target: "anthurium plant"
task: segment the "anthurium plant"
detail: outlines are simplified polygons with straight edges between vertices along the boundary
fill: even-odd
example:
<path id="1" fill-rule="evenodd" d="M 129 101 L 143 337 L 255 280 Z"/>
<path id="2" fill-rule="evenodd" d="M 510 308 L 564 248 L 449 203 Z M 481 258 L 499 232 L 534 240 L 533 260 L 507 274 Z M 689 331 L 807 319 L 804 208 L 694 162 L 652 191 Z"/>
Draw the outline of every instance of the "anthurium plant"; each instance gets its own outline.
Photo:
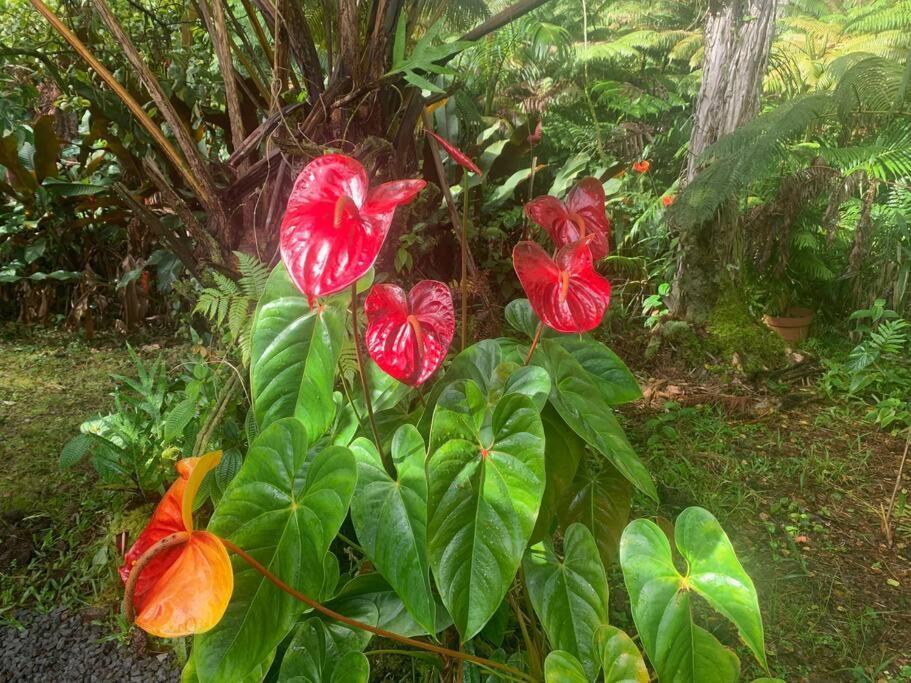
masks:
<path id="1" fill-rule="evenodd" d="M 746 649 L 765 670 L 763 631 L 755 589 L 718 522 L 704 509 L 683 510 L 672 532 L 644 518 L 629 522 L 633 491 L 657 502 L 656 485 L 619 425 L 614 408 L 641 396 L 634 377 L 616 354 L 588 333 L 599 324 L 610 301 L 611 286 L 595 269 L 593 257 L 605 255 L 610 231 L 598 180 L 583 179 L 566 200 L 536 198 L 526 211 L 554 242 L 553 255 L 535 241 L 520 242 L 514 251 L 515 271 L 528 297 L 506 307 L 511 337 L 481 340 L 449 358 L 456 322 L 450 290 L 441 282 L 421 281 L 407 292 L 395 284 L 372 284 L 372 269 L 397 208 L 421 191 L 423 181 L 401 180 L 372 187 L 357 160 L 328 154 L 304 167 L 294 187 L 281 228 L 282 261 L 272 273 L 253 320 L 250 384 L 257 433 L 238 472 L 211 511 L 205 530 L 193 525 L 199 485 L 220 454 L 178 461 L 179 476 L 125 560 L 125 614 L 138 626 L 161 637 L 194 635 L 184 681 L 368 681 L 371 662 L 364 653 L 372 637 L 382 637 L 447 680 L 582 682 L 650 681 L 648 662 L 660 681 L 738 681 L 739 657 L 693 618 L 692 601 L 703 600 L 734 625 Z M 620 561 L 638 640 L 609 624 L 607 565 Z M 343 349 L 353 341 L 361 380 L 351 387 L 337 370 Z"/>

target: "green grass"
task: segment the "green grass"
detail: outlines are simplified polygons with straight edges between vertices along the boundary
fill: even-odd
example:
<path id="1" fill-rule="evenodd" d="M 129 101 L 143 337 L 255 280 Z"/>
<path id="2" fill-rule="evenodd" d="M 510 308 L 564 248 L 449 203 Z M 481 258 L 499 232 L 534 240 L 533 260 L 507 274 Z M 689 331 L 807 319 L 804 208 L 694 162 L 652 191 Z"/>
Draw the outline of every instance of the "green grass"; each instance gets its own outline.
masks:
<path id="1" fill-rule="evenodd" d="M 715 513 L 731 538 L 744 565 L 756 582 L 764 618 L 768 651 L 773 674 L 788 680 L 911 681 L 911 635 L 907 628 L 911 614 L 911 598 L 907 590 L 911 567 L 900 551 L 884 548 L 876 511 L 886 489 L 891 490 L 899 445 L 862 420 L 861 411 L 848 407 L 815 404 L 798 412 L 778 413 L 758 419 L 739 419 L 709 406 L 627 411 L 627 427 L 631 440 L 647 460 L 663 496 L 659 513 L 671 519 L 687 505 L 700 505 Z M 737 642 L 736 634 L 717 618 L 711 624 L 729 645 Z M 738 648 L 746 675 L 761 675 L 745 648 Z M 899 534 L 911 531 L 911 519 L 906 515 L 899 520 Z M 891 573 L 903 578 L 899 588 L 888 583 Z"/>
<path id="2" fill-rule="evenodd" d="M 121 339 L 87 343 L 72 335 L 36 329 L 26 333 L 11 327 L 0 328 L 0 430 L 4 436 L 0 441 L 0 523 L 7 548 L 13 533 L 24 545 L 32 544 L 29 561 L 15 560 L 0 566 L 0 619 L 9 618 L 17 608 L 27 606 L 47 610 L 60 605 L 74 607 L 112 598 L 116 585 L 116 568 L 119 563 L 113 539 L 116 529 L 128 523 L 122 494 L 103 488 L 87 464 L 65 471 L 57 467 L 60 448 L 77 432 L 80 422 L 111 407 L 110 391 L 114 386 L 108 374 L 128 369 L 129 361 Z"/>

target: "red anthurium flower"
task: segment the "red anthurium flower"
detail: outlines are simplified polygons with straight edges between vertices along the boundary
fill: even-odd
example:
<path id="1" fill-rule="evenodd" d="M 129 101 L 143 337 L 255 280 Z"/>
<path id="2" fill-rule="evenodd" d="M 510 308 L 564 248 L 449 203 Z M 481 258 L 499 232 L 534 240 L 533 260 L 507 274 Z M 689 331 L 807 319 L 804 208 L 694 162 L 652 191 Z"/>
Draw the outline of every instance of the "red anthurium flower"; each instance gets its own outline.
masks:
<path id="1" fill-rule="evenodd" d="M 534 132 L 528 135 L 527 138 L 528 143 L 533 146 L 541 142 L 543 134 L 542 123 L 539 119 L 536 125 Z"/>
<path id="2" fill-rule="evenodd" d="M 610 301 L 611 284 L 594 270 L 592 256 L 586 243 L 587 239 L 560 247 L 553 259 L 535 242 L 527 241 L 519 242 L 513 250 L 513 262 L 516 273 L 533 309 L 544 324 L 560 333 L 581 333 L 591 330 L 599 324 Z"/>
<path id="3" fill-rule="evenodd" d="M 120 571 L 121 578 L 126 582 L 136 561 L 153 545 L 172 534 L 184 532 L 189 536 L 187 542 L 166 550 L 155 556 L 139 575 L 133 599 L 137 626 L 156 636 L 170 638 L 204 632 L 216 625 L 225 612 L 233 590 L 233 572 L 227 551 L 219 538 L 208 532 L 193 529 L 192 508 L 194 498 L 206 473 L 217 465 L 223 453 L 217 451 L 198 458 L 189 458 L 178 461 L 177 468 L 180 476 L 171 486 L 155 510 L 150 521 L 126 555 Z"/>
<path id="4" fill-rule="evenodd" d="M 610 221 L 605 214 L 605 193 L 602 185 L 595 177 L 586 177 L 578 182 L 568 194 L 565 203 L 550 195 L 539 196 L 525 205 L 524 210 L 529 219 L 544 229 L 558 247 L 573 243 L 584 237 L 590 237 L 589 247 L 595 261 L 607 255 L 609 248 Z"/>
<path id="5" fill-rule="evenodd" d="M 647 173 L 650 169 L 650 162 L 647 160 L 642 160 L 633 164 L 633 170 L 641 174 Z"/>
<path id="6" fill-rule="evenodd" d="M 345 155 L 331 154 L 314 159 L 300 173 L 291 192 L 280 230 L 280 243 L 282 258 L 293 281 L 309 298 L 341 291 L 365 274 L 373 265 L 388 232 L 396 207 L 409 203 L 426 184 L 424 180 L 403 180 L 388 182 L 369 189 L 365 170 L 359 162 Z"/>
<path id="7" fill-rule="evenodd" d="M 452 160 L 468 171 L 482 176 L 482 170 L 468 156 L 455 146 L 437 134 L 427 129 L 426 132 L 434 138 L 445 150 Z"/>
<path id="8" fill-rule="evenodd" d="M 672 205 L 676 199 L 676 195 L 667 195 L 662 198 L 662 202 L 664 207 L 668 207 Z"/>
<path id="9" fill-rule="evenodd" d="M 384 372 L 407 384 L 418 386 L 428 379 L 443 362 L 453 337 L 455 326 L 455 318 L 451 293 L 443 282 L 424 280 L 415 285 L 407 295 L 402 288 L 389 284 L 381 284 L 373 287 L 365 302 L 365 312 L 368 323 L 365 337 L 368 353 Z"/>

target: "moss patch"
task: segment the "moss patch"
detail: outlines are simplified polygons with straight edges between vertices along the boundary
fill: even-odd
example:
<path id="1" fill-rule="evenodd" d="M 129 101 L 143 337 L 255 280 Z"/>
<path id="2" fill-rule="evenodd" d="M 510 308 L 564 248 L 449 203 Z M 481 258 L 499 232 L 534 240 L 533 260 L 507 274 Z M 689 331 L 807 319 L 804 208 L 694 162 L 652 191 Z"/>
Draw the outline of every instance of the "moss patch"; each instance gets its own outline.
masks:
<path id="1" fill-rule="evenodd" d="M 766 369 L 779 367 L 784 364 L 786 345 L 784 340 L 750 315 L 745 304 L 735 296 L 728 295 L 721 298 L 710 314 L 707 326 L 708 340 L 712 351 L 722 356 L 725 361 L 738 365 L 748 375 Z"/>

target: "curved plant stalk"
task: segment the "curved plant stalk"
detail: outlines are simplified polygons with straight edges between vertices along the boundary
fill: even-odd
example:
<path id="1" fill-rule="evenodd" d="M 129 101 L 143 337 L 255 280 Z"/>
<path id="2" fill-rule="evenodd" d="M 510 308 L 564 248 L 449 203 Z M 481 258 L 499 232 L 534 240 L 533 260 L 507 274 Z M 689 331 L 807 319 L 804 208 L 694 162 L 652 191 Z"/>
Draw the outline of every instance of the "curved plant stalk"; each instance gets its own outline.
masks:
<path id="1" fill-rule="evenodd" d="M 530 675 L 507 665 L 463 652 L 454 650 L 408 637 L 355 620 L 335 612 L 304 594 L 290 587 L 243 550 L 228 540 L 222 539 L 222 542 L 228 550 L 238 555 L 250 566 L 281 590 L 304 603 L 313 609 L 338 622 L 390 640 L 461 661 L 468 661 L 486 669 L 498 670 L 517 680 L 524 681 L 535 681 Z"/>
<path id="2" fill-rule="evenodd" d="M 155 141 L 185 180 L 200 196 L 204 196 L 204 190 L 191 171 L 184 160 L 156 124 L 141 106 L 67 26 L 40 0 L 29 0 L 35 8 L 98 75 L 129 109 L 143 127 Z"/>
<path id="3" fill-rule="evenodd" d="M 351 314 L 352 318 L 352 332 L 359 374 L 364 395 L 365 404 L 378 453 L 388 474 L 395 480 L 396 472 L 393 464 L 383 449 L 372 406 L 363 357 L 360 345 L 357 322 L 357 282 L 352 284 Z"/>
<path id="4" fill-rule="evenodd" d="M 289 586 L 273 574 L 264 566 L 242 549 L 230 541 L 222 538 L 220 540 L 227 550 L 234 553 L 279 589 L 333 620 L 351 627 L 372 633 L 381 637 L 439 655 L 473 663 L 485 669 L 499 671 L 518 681 L 536 681 L 529 675 L 505 664 L 404 636 L 342 615 L 330 609 L 313 599 Z M 160 553 L 187 542 L 190 537 L 190 532 L 182 531 L 163 538 L 143 553 L 133 567 L 126 583 L 123 605 L 124 616 L 131 625 L 135 619 L 133 601 L 136 585 L 143 569 Z"/>
<path id="5" fill-rule="evenodd" d="M 160 540 L 146 550 L 138 559 L 132 568 L 125 586 L 124 596 L 122 604 L 122 610 L 125 618 L 130 625 L 135 619 L 134 595 L 138 580 L 143 570 L 157 555 L 170 549 L 186 543 L 190 537 L 190 531 L 181 531 L 172 534 Z"/>
<path id="6" fill-rule="evenodd" d="M 534 336 L 524 363 L 527 367 L 531 359 L 535 349 L 539 341 L 544 326 L 543 322 L 539 322 L 539 323 Z"/>

